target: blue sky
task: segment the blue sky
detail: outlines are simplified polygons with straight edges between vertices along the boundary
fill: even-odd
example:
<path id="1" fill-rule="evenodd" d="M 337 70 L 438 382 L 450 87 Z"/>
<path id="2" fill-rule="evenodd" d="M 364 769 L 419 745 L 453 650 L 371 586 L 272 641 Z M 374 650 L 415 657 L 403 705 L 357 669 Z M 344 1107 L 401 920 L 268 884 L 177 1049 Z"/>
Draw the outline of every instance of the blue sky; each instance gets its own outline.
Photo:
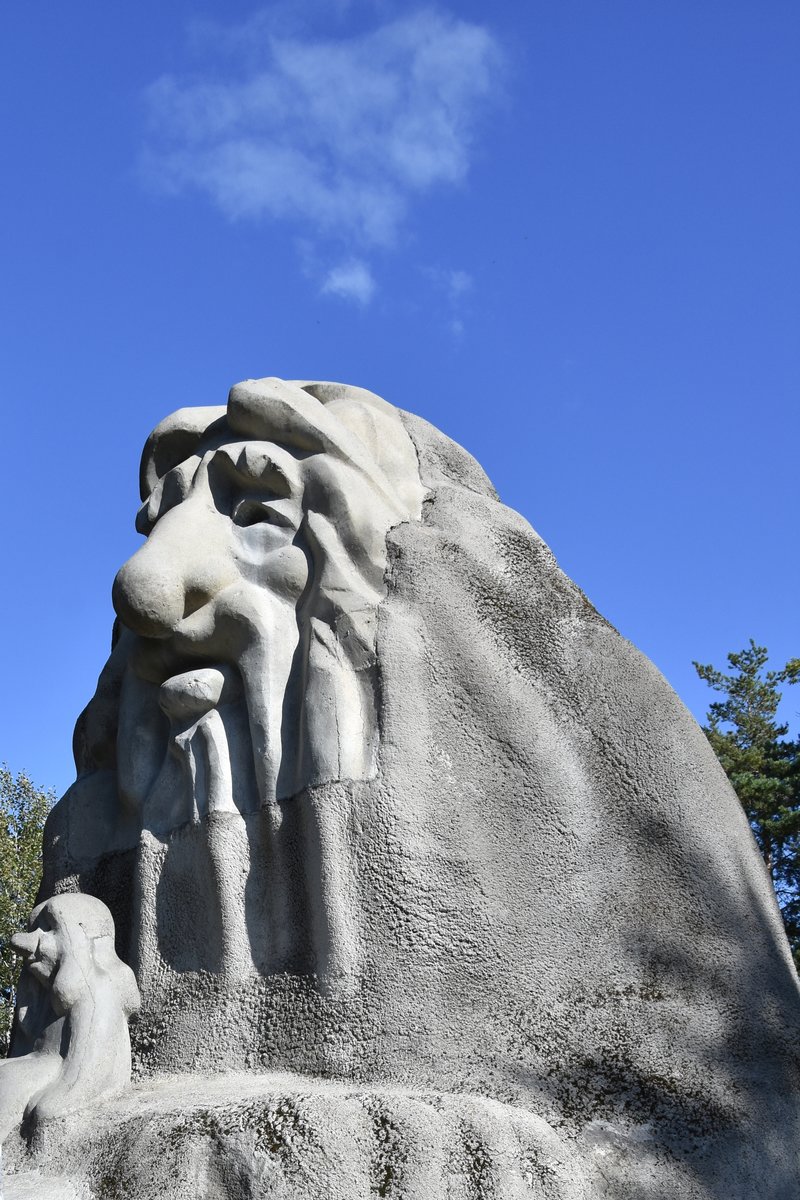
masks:
<path id="1" fill-rule="evenodd" d="M 70 734 L 107 654 L 112 616 L 109 585 L 118 566 L 136 548 L 137 462 L 146 433 L 164 414 L 185 404 L 222 404 L 232 382 L 264 374 L 342 380 L 366 386 L 437 424 L 479 457 L 507 503 L 523 512 L 599 609 L 653 659 L 700 718 L 711 696 L 690 667 L 692 658 L 719 664 L 752 635 L 769 646 L 777 663 L 799 653 L 797 553 L 800 209 L 800 7 L 786 0 L 760 5 L 740 0 L 501 0 L 432 6 L 381 2 L 208 3 L 55 4 L 4 7 L 0 40 L 4 185 L 0 198 L 0 328 L 5 424 L 2 519 L 6 582 L 2 595 L 5 679 L 0 757 L 62 791 L 72 778 Z M 785 714 L 796 726 L 800 697 L 788 697 Z"/>

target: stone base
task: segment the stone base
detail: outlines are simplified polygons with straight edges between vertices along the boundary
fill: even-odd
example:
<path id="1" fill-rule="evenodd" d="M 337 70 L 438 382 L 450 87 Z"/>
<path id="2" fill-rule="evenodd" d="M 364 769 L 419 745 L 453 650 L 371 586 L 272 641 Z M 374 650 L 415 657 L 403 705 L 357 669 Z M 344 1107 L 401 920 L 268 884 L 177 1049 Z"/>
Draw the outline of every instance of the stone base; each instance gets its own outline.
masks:
<path id="1" fill-rule="evenodd" d="M 40 1128 L 29 1148 L 20 1140 L 9 1139 L 5 1147 L 5 1200 L 92 1198 L 98 1200 L 251 1200 L 258 1196 L 290 1200 L 370 1200 L 376 1196 L 404 1200 L 586 1200 L 589 1194 L 573 1149 L 544 1120 L 521 1109 L 482 1097 L 331 1082 L 291 1075 L 232 1074 L 221 1076 L 172 1076 L 136 1085 L 121 1100 Z"/>

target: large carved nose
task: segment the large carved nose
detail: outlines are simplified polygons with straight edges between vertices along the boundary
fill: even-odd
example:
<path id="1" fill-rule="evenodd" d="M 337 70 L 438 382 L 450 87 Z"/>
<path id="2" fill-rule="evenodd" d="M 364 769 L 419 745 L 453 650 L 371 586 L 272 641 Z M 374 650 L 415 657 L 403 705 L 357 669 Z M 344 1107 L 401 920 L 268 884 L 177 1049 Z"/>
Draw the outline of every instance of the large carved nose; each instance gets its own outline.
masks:
<path id="1" fill-rule="evenodd" d="M 112 591 L 113 605 L 122 622 L 135 633 L 150 638 L 167 638 L 184 618 L 207 603 L 225 586 L 236 578 L 233 566 L 223 548 L 217 544 L 212 531 L 190 527 L 177 507 L 161 518 L 146 542 L 122 567 L 115 578 Z"/>
<path id="2" fill-rule="evenodd" d="M 12 948 L 19 954 L 25 957 L 31 957 L 35 954 L 39 944 L 39 931 L 34 931 L 27 933 L 17 933 L 12 936 L 11 941 Z"/>
<path id="3" fill-rule="evenodd" d="M 169 636 L 183 616 L 184 606 L 184 590 L 174 564 L 167 562 L 164 556 L 152 551 L 148 543 L 128 560 L 116 575 L 112 590 L 114 608 L 124 624 L 135 633 L 148 637 L 161 638 Z"/>

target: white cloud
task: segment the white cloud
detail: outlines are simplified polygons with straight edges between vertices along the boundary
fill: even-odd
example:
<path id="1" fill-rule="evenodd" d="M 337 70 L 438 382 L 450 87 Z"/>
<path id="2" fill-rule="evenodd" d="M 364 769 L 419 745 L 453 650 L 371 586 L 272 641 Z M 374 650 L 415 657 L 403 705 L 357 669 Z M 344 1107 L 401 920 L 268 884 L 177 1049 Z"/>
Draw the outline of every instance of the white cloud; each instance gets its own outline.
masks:
<path id="1" fill-rule="evenodd" d="M 362 260 L 351 260 L 329 270 L 320 289 L 323 294 L 329 294 L 353 301 L 363 306 L 369 303 L 375 291 L 375 283 L 368 265 Z"/>
<path id="2" fill-rule="evenodd" d="M 146 92 L 151 131 L 146 158 L 152 179 L 167 190 L 200 189 L 230 218 L 269 218 L 293 223 L 304 236 L 364 250 L 393 245 L 414 197 L 438 186 L 459 184 L 465 178 L 480 118 L 496 94 L 501 54 L 489 30 L 440 10 L 422 9 L 383 23 L 369 32 L 314 40 L 276 30 L 267 9 L 219 38 L 218 59 L 208 65 L 206 79 L 163 77 Z M 329 283 L 332 278 L 358 278 L 351 262 L 331 272 L 323 290 L 345 294 Z M 368 268 L 349 294 L 375 287 Z M 232 55 L 230 47 L 247 37 L 250 50 L 244 55 Z"/>

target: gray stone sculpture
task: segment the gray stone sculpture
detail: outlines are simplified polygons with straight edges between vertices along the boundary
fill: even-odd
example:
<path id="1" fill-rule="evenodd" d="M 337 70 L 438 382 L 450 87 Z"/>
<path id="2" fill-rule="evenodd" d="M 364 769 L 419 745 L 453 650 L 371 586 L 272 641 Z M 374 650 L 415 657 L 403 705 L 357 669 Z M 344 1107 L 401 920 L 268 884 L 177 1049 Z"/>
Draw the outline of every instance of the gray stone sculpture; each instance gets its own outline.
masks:
<path id="1" fill-rule="evenodd" d="M 31 915 L 28 932 L 13 936 L 12 945 L 25 961 L 18 992 L 17 1020 L 11 1057 L 0 1063 L 0 1143 L 25 1121 L 34 1126 L 49 1119 L 63 1117 L 119 1094 L 131 1080 L 131 1057 L 128 1018 L 139 1009 L 139 996 L 132 970 L 117 958 L 114 947 L 114 927 L 110 912 L 100 900 L 88 895 L 66 893 L 38 905 Z"/>
<path id="2" fill-rule="evenodd" d="M 773 895 L 740 807 L 698 726 L 651 664 L 598 615 L 524 519 L 503 506 L 476 461 L 432 426 L 356 387 L 265 379 L 237 385 L 224 408 L 183 409 L 159 424 L 144 450 L 140 525 L 148 540 L 117 575 L 115 647 L 75 733 L 78 778 L 48 821 L 42 897 L 73 890 L 99 896 L 115 915 L 118 954 L 133 966 L 143 998 L 133 1044 L 136 1087 L 101 1115 L 75 1122 L 36 1156 L 9 1137 L 7 1150 L 16 1169 L 60 1163 L 71 1179 L 104 1179 L 136 1198 L 208 1196 L 476 1198 L 768 1200 L 794 1198 L 800 1139 L 800 995 Z"/>

